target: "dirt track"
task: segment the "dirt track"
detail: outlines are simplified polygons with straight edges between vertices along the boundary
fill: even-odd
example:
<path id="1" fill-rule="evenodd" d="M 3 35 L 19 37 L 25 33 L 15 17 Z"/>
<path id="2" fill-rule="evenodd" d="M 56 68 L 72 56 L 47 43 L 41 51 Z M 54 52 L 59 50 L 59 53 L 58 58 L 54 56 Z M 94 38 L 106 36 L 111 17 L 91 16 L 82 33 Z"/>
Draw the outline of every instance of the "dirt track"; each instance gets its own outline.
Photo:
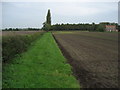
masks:
<path id="1" fill-rule="evenodd" d="M 81 32 L 83 33 L 78 32 L 77 33 L 73 33 L 65 34 L 54 33 L 54 36 L 63 53 L 68 60 L 68 61 L 73 67 L 73 71 L 83 88 L 117 88 L 118 86 L 118 40 L 117 33 L 103 33 Z"/>

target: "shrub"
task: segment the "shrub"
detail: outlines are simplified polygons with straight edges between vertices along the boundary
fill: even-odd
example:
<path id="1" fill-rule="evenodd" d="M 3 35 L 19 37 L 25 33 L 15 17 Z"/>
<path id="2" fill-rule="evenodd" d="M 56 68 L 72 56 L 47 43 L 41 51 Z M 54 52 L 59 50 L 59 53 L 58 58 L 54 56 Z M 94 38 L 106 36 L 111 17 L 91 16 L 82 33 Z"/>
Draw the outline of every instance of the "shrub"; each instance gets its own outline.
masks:
<path id="1" fill-rule="evenodd" d="M 2 41 L 2 61 L 4 62 L 8 61 L 7 62 L 9 61 L 16 56 L 16 55 L 21 53 L 27 50 L 28 47 L 31 43 L 32 42 L 36 40 L 36 39 L 42 35 L 41 33 L 34 33 L 36 34 L 28 35 L 22 35 L 8 36 L 3 36 Z"/>

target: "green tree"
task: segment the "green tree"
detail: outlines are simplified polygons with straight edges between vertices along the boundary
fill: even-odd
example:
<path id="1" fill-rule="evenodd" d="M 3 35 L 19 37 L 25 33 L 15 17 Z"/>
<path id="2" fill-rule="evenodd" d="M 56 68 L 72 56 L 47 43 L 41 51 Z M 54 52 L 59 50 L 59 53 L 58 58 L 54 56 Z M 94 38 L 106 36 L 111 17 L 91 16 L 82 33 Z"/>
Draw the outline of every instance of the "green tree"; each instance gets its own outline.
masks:
<path id="1" fill-rule="evenodd" d="M 51 15 L 50 10 L 49 8 L 46 18 L 46 24 L 52 25 L 51 24 Z"/>
<path id="2" fill-rule="evenodd" d="M 43 28 L 42 29 L 46 31 L 49 31 L 51 28 L 51 15 L 50 10 L 49 8 L 46 18 L 46 22 L 43 23 Z"/>
<path id="3" fill-rule="evenodd" d="M 43 28 L 42 29 L 46 31 L 49 31 L 51 29 L 51 25 L 46 23 L 45 21 L 43 24 Z"/>
<path id="4" fill-rule="evenodd" d="M 105 28 L 105 25 L 101 24 L 100 23 L 97 29 L 97 31 L 104 32 Z"/>
<path id="5" fill-rule="evenodd" d="M 92 26 L 92 31 L 95 31 L 95 23 L 93 21 Z"/>

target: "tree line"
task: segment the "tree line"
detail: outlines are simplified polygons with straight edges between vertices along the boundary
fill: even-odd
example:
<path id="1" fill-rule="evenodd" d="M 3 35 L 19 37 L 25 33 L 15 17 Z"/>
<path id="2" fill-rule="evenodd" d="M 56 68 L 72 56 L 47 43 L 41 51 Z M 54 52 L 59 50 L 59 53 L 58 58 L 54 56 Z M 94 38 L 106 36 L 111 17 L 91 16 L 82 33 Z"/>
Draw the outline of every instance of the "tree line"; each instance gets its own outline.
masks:
<path id="1" fill-rule="evenodd" d="M 105 23 L 101 23 L 97 24 L 93 23 L 91 24 L 87 23 L 89 24 L 68 24 L 70 23 L 64 24 L 59 24 L 51 25 L 51 27 L 47 28 L 47 26 L 45 30 L 54 31 L 94 31 L 92 32 L 96 31 L 100 32 L 104 32 L 105 28 L 105 25 L 116 25 L 116 29 L 120 30 L 120 26 L 116 23 L 111 23 L 107 22 Z"/>
<path id="2" fill-rule="evenodd" d="M 119 25 L 116 23 L 111 23 L 107 22 L 105 23 L 101 23 L 97 24 L 93 23 L 92 24 L 86 23 L 88 24 L 81 24 L 83 23 L 79 24 L 68 24 L 70 23 L 64 24 L 57 24 L 53 25 L 45 24 L 44 22 L 44 26 L 40 29 L 36 28 L 25 28 L 27 29 L 13 28 L 3 29 L 3 31 L 36 31 L 40 30 L 51 31 L 84 31 L 99 32 L 104 32 L 105 28 L 105 25 L 116 25 L 116 30 L 117 28 L 120 32 L 120 25 Z"/>
<path id="3" fill-rule="evenodd" d="M 4 28 L 6 29 L 2 29 L 2 31 L 37 31 L 41 29 L 38 28 L 23 28 L 25 29 L 19 28 Z"/>
<path id="4" fill-rule="evenodd" d="M 46 22 L 43 23 L 43 28 L 42 29 L 46 31 L 72 31 L 70 30 L 75 31 L 77 30 L 78 32 L 78 30 L 83 31 L 93 31 L 104 32 L 105 30 L 105 25 L 115 25 L 116 27 L 116 29 L 120 30 L 120 26 L 116 23 L 102 22 L 98 24 L 96 24 L 93 22 L 92 24 L 86 23 L 88 24 L 79 23 L 81 24 L 68 24 L 70 23 L 64 24 L 59 24 L 51 25 L 51 15 L 50 10 L 49 8 L 46 18 Z"/>

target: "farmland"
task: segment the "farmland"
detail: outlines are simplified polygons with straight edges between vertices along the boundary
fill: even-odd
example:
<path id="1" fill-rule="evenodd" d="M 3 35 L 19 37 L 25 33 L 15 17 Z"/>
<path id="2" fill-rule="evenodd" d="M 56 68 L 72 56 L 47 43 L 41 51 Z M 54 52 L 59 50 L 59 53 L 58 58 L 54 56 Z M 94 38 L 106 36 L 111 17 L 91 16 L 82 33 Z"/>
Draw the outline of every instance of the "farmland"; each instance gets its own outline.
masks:
<path id="1" fill-rule="evenodd" d="M 20 56 L 18 56 L 11 60 L 10 63 L 5 63 L 5 65 L 3 67 L 3 88 L 80 88 L 79 82 L 76 79 L 72 74 L 71 67 L 66 61 L 66 60 L 62 54 L 55 41 L 51 34 L 51 33 L 47 32 L 49 33 L 44 33 L 41 37 L 39 36 L 37 40 L 33 41 L 31 45 L 28 48 L 28 50 L 20 54 Z"/>
<path id="2" fill-rule="evenodd" d="M 105 2 L 89 2 L 86 0 L 82 3 L 77 0 L 71 1 L 69 3 L 69 0 L 60 2 L 53 1 L 39 2 L 25 2 L 27 3 L 22 2 L 16 3 L 18 2 L 4 2 L 5 0 L 1 4 L 2 9 L 1 20 L 2 20 L 1 24 L 0 41 L 0 50 L 2 53 L 0 56 L 1 60 L 0 65 L 0 78 L 2 85 L 0 82 L 0 86 L 4 89 L 16 88 L 25 89 L 23 88 L 33 89 L 37 88 L 39 89 L 43 88 L 50 89 L 67 89 L 75 90 L 73 89 L 79 90 L 91 88 L 95 89 L 100 88 L 120 88 L 118 84 L 119 75 L 118 74 L 119 69 L 118 65 L 119 61 L 118 47 L 120 42 L 118 39 L 118 34 L 120 31 L 120 26 L 117 20 L 115 13 L 117 13 L 117 7 L 116 9 L 117 2 L 112 3 L 108 2 L 104 3 Z M 50 9 L 52 9 L 52 15 Z M 48 10 L 46 14 L 47 8 Z"/>
<path id="3" fill-rule="evenodd" d="M 73 66 L 73 71 L 75 75 L 78 79 L 83 88 L 117 88 L 118 86 L 118 47 L 118 33 L 100 32 L 61 32 L 53 32 L 54 38 L 55 36 L 56 41 L 61 49 L 63 53 L 63 55 L 67 58 L 69 63 Z"/>
<path id="4" fill-rule="evenodd" d="M 117 88 L 118 86 L 118 42 L 118 33 L 114 32 L 110 33 L 110 32 L 87 32 L 81 31 L 83 32 L 77 31 L 55 31 L 51 33 L 52 32 L 30 31 L 16 31 L 12 32 L 8 31 L 10 32 L 3 32 L 3 39 L 2 43 L 3 47 L 3 60 L 8 61 L 3 63 L 3 88 Z"/>

